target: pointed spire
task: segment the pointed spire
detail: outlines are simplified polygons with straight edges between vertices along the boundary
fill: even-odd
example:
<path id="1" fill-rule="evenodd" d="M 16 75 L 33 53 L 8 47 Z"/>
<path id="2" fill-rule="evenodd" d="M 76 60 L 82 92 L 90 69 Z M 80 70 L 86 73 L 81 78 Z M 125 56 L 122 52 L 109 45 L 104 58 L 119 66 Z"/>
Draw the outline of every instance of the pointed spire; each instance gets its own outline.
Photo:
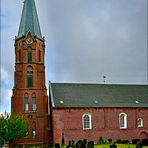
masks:
<path id="1" fill-rule="evenodd" d="M 22 13 L 21 20 L 19 28 L 18 36 L 16 37 L 22 37 L 22 36 L 27 34 L 30 31 L 31 32 L 33 36 L 38 36 L 36 37 L 42 38 L 40 27 L 37 13 L 35 4 L 34 0 L 25 0 L 24 3 L 23 9 Z"/>

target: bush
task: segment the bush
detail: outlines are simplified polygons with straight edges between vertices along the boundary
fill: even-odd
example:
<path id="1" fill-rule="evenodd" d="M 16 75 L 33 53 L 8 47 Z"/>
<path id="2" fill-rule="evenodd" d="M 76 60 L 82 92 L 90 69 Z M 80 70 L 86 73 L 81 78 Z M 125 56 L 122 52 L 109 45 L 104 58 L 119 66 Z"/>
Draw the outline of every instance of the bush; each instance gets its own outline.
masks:
<path id="1" fill-rule="evenodd" d="M 82 140 L 78 140 L 78 142 L 77 143 L 81 145 L 83 141 Z"/>
<path id="2" fill-rule="evenodd" d="M 87 148 L 94 148 L 94 142 L 93 141 L 89 141 L 87 145 Z"/>
<path id="3" fill-rule="evenodd" d="M 122 144 L 122 140 L 121 139 L 117 139 L 116 142 L 118 144 Z"/>
<path id="4" fill-rule="evenodd" d="M 110 145 L 110 148 L 117 148 L 117 145 L 113 144 L 114 145 Z"/>
<path id="5" fill-rule="evenodd" d="M 136 148 L 142 148 L 142 144 L 141 141 L 138 141 L 136 144 Z"/>
<path id="6" fill-rule="evenodd" d="M 75 142 L 76 141 L 72 140 L 72 146 L 74 146 Z"/>
<path id="7" fill-rule="evenodd" d="M 132 142 L 132 144 L 137 144 L 138 141 L 140 141 L 140 139 L 133 139 Z"/>
<path id="8" fill-rule="evenodd" d="M 148 139 L 142 139 L 142 146 L 148 146 Z"/>
<path id="9" fill-rule="evenodd" d="M 102 137 L 101 135 L 98 140 L 98 144 L 103 144 L 104 142 L 103 138 Z"/>
<path id="10" fill-rule="evenodd" d="M 80 147 L 79 143 L 76 143 L 75 147 L 77 148 L 81 148 Z"/>
<path id="11" fill-rule="evenodd" d="M 48 147 L 49 148 L 53 148 L 53 144 L 49 144 Z"/>
<path id="12" fill-rule="evenodd" d="M 69 141 L 67 146 L 65 147 L 67 148 L 71 148 L 72 146 L 71 141 Z"/>
<path id="13" fill-rule="evenodd" d="M 78 140 L 80 141 L 77 141 L 76 146 L 76 148 L 80 148 L 82 143 L 82 140 Z"/>
<path id="14" fill-rule="evenodd" d="M 83 142 L 85 144 L 87 144 L 87 139 L 84 139 Z"/>
<path id="15" fill-rule="evenodd" d="M 60 148 L 60 144 L 58 143 L 56 143 L 55 146 L 55 148 Z"/>
<path id="16" fill-rule="evenodd" d="M 86 145 L 84 141 L 83 141 L 80 147 L 81 148 L 86 148 Z"/>
<path id="17" fill-rule="evenodd" d="M 112 139 L 108 139 L 108 142 L 111 143 L 112 143 Z"/>
<path id="18" fill-rule="evenodd" d="M 122 144 L 128 144 L 129 142 L 129 140 L 122 140 Z"/>

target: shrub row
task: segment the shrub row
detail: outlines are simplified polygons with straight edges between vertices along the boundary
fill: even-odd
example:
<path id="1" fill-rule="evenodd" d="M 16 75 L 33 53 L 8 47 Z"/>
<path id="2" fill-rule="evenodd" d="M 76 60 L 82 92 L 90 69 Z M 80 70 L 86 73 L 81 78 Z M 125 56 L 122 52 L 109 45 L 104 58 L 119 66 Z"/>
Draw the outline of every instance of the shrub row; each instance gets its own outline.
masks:
<path id="1" fill-rule="evenodd" d="M 72 140 L 71 142 L 70 140 L 66 148 L 74 148 L 72 147 L 79 148 L 94 148 L 94 142 L 92 141 L 87 142 L 87 141 L 85 138 L 82 142 L 82 140 L 78 140 L 76 143 L 75 145 L 75 142 Z M 133 139 L 131 142 L 132 144 L 136 144 L 137 146 L 135 147 L 140 148 L 140 146 L 148 146 L 148 139 L 142 139 L 140 142 L 140 139 Z M 113 145 L 110 145 L 110 148 L 116 148 L 116 145 L 114 144 L 112 144 L 112 139 L 105 140 L 104 141 L 102 137 L 99 137 L 98 142 L 98 144 L 104 144 L 109 143 Z M 130 141 L 128 140 L 121 140 L 119 139 L 114 143 L 119 144 L 126 144 L 130 143 Z M 55 148 L 60 148 L 60 144 L 55 144 Z"/>

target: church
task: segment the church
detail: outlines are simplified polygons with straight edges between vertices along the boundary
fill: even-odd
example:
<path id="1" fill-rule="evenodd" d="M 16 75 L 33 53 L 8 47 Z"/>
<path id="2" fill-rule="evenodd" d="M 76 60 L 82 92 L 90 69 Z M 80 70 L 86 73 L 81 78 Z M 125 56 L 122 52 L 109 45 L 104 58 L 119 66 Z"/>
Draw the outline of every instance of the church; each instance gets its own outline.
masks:
<path id="1" fill-rule="evenodd" d="M 15 62 L 14 81 L 13 94 L 11 100 L 11 108 L 12 114 L 17 114 L 21 113 L 24 115 L 30 126 L 28 134 L 25 138 L 18 139 L 12 144 L 16 147 L 28 147 L 33 145 L 37 146 L 48 147 L 49 144 L 62 143 L 63 138 L 66 144 L 67 144 L 70 139 L 76 141 L 85 139 L 96 142 L 101 135 L 105 139 L 111 139 L 115 141 L 118 139 L 124 140 L 141 139 L 148 138 L 148 85 L 134 85 L 112 84 L 102 84 L 80 83 L 54 83 L 49 81 L 48 90 L 45 84 L 45 58 L 44 60 L 45 52 L 45 40 L 42 35 L 39 22 L 36 8 L 34 0 L 25 0 L 22 13 L 18 34 L 15 38 L 15 42 L 14 46 L 15 50 Z M 47 96 L 47 89 L 49 92 L 49 96 Z"/>

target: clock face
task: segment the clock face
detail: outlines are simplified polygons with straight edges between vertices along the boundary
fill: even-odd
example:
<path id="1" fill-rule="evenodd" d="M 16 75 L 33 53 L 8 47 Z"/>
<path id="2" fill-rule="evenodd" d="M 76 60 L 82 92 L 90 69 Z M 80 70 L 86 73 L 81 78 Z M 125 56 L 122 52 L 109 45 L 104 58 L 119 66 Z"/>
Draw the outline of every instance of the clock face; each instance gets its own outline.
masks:
<path id="1" fill-rule="evenodd" d="M 32 44 L 33 43 L 33 39 L 31 38 L 27 38 L 26 41 L 27 44 Z"/>

